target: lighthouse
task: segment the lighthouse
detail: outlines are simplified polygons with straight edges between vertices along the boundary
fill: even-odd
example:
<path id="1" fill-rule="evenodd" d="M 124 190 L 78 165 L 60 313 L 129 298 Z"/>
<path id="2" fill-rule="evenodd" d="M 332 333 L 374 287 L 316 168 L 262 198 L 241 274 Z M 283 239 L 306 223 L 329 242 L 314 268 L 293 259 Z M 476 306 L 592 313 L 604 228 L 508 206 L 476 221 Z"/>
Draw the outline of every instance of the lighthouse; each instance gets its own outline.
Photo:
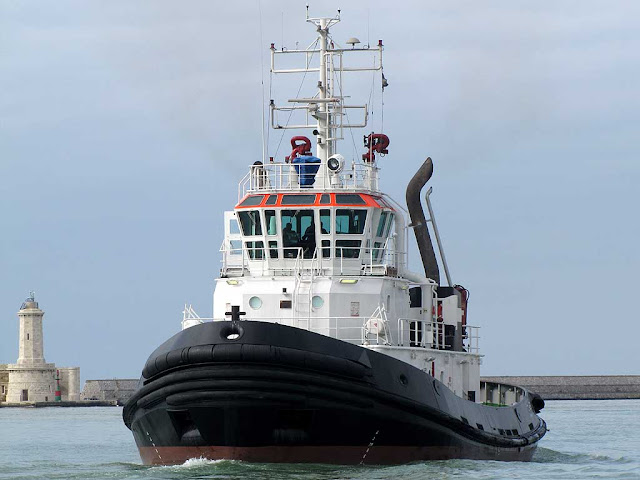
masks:
<path id="1" fill-rule="evenodd" d="M 23 303 L 17 314 L 19 321 L 19 352 L 17 362 L 6 366 L 8 373 L 8 382 L 6 396 L 6 403 L 43 402 L 52 402 L 58 400 L 68 400 L 77 401 L 79 397 L 79 367 L 57 367 L 52 363 L 47 363 L 44 357 L 43 324 L 44 312 L 36 301 L 34 292 L 30 292 L 29 296 Z"/>
<path id="2" fill-rule="evenodd" d="M 22 305 L 18 312 L 19 324 L 19 356 L 17 362 L 18 365 L 40 365 L 45 364 L 43 345 L 43 320 L 44 312 L 39 307 L 36 301 L 34 292 L 30 292 L 30 296 Z"/>

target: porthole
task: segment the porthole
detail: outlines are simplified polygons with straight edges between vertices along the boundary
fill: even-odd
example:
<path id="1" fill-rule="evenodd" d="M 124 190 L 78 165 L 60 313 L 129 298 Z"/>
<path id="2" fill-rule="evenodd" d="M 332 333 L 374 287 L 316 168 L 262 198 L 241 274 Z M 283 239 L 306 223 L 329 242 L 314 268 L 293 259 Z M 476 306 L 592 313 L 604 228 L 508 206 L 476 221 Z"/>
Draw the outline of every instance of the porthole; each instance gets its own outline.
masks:
<path id="1" fill-rule="evenodd" d="M 256 310 L 262 307 L 262 300 L 258 297 L 256 296 L 254 296 L 249 299 L 249 305 L 252 309 Z"/>
<path id="2" fill-rule="evenodd" d="M 324 305 L 324 301 L 322 297 L 316 295 L 312 297 L 312 304 L 313 308 L 319 309 L 320 308 Z"/>

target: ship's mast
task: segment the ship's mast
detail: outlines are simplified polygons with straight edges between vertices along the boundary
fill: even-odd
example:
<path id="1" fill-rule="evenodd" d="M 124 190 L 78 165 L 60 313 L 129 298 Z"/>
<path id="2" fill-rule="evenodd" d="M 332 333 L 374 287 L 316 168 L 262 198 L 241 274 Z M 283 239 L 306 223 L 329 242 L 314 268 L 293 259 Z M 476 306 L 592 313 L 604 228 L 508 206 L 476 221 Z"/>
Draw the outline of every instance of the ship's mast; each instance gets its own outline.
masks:
<path id="1" fill-rule="evenodd" d="M 382 41 L 374 48 L 361 48 L 355 47 L 359 40 L 352 38 L 347 41 L 351 48 L 340 47 L 331 40 L 329 33 L 331 27 L 340 22 L 340 10 L 336 17 L 310 17 L 307 10 L 306 22 L 315 25 L 318 35 L 317 39 L 306 49 L 290 49 L 282 48 L 276 51 L 275 44 L 271 43 L 271 74 L 299 74 L 313 72 L 318 72 L 317 92 L 313 98 L 308 97 L 289 99 L 290 106 L 276 106 L 274 99 L 270 100 L 271 120 L 271 127 L 275 129 L 312 129 L 317 141 L 316 155 L 322 165 L 326 165 L 327 161 L 336 151 L 336 141 L 343 138 L 345 129 L 367 127 L 368 105 L 344 105 L 345 96 L 342 91 L 342 76 L 344 72 L 382 71 Z M 377 57 L 371 66 L 346 66 L 343 62 L 344 53 L 352 54 L 356 52 L 372 53 Z M 275 58 L 282 55 L 293 55 L 304 56 L 304 68 L 277 68 Z M 304 111 L 307 115 L 307 122 L 292 124 L 280 124 L 276 116 L 276 112 L 287 112 L 290 118 L 292 113 Z M 315 55 L 319 56 L 316 66 L 311 65 Z M 322 167 L 318 173 L 319 178 L 326 174 Z M 353 121 L 347 121 L 347 112 L 353 112 L 350 117 Z"/>
<path id="2" fill-rule="evenodd" d="M 319 54 L 319 60 L 318 103 L 318 109 L 316 115 L 318 136 L 320 140 L 317 143 L 317 156 L 324 165 L 327 160 L 335 151 L 334 144 L 335 140 L 331 117 L 331 110 L 328 104 L 334 102 L 332 87 L 329 83 L 329 77 L 328 70 L 331 65 L 329 48 L 329 28 L 340 21 L 340 17 L 331 17 L 309 18 L 307 9 L 307 22 L 312 23 L 316 26 L 318 32 Z"/>
<path id="3" fill-rule="evenodd" d="M 332 141 L 327 139 L 332 138 L 331 123 L 328 117 L 329 113 L 328 105 L 326 101 L 322 101 L 327 99 L 327 40 L 328 34 L 327 19 L 322 18 L 318 27 L 320 44 L 320 60 L 318 89 L 319 100 L 320 98 L 318 121 L 318 130 L 321 138 L 326 140 L 323 142 L 318 142 L 317 149 L 317 155 L 324 164 L 331 154 L 331 147 Z"/>

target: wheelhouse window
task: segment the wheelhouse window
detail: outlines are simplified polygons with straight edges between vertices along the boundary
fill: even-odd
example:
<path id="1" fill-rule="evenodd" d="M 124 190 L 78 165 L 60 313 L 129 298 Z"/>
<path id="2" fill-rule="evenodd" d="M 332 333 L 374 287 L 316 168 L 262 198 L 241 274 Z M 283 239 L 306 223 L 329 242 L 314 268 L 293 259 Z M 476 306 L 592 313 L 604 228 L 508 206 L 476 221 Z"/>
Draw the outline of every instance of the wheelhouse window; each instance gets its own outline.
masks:
<path id="1" fill-rule="evenodd" d="M 336 228 L 335 233 L 338 234 L 362 234 L 364 231 L 367 213 L 367 210 L 353 209 L 337 209 L 335 223 Z"/>
<path id="2" fill-rule="evenodd" d="M 330 258 L 331 255 L 330 240 L 322 240 L 321 245 L 322 243 L 322 257 L 325 258 Z"/>
<path id="3" fill-rule="evenodd" d="M 361 242 L 360 240 L 336 240 L 335 244 L 336 248 L 336 257 L 349 258 L 354 259 L 359 258 Z"/>
<path id="4" fill-rule="evenodd" d="M 275 205 L 277 202 L 277 195 L 273 194 L 268 196 L 266 203 L 265 201 L 265 205 Z"/>
<path id="5" fill-rule="evenodd" d="M 229 230 L 230 234 L 240 234 L 240 230 L 239 228 L 238 221 L 237 220 L 232 218 L 229 223 Z"/>
<path id="6" fill-rule="evenodd" d="M 381 242 L 374 242 L 374 247 L 372 252 L 374 261 L 377 261 L 383 257 L 384 250 L 383 246 Z"/>
<path id="7" fill-rule="evenodd" d="M 255 206 L 260 205 L 264 197 L 264 195 L 254 195 L 248 197 L 239 204 L 239 206 Z"/>
<path id="8" fill-rule="evenodd" d="M 268 243 L 269 247 L 269 257 L 273 259 L 278 259 L 278 242 L 276 241 L 271 241 L 271 239 Z"/>
<path id="9" fill-rule="evenodd" d="M 257 241 L 253 242 L 244 242 L 250 259 L 255 260 L 262 260 L 264 257 L 264 245 L 262 241 Z"/>
<path id="10" fill-rule="evenodd" d="M 321 234 L 331 234 L 331 211 L 328 209 L 320 209 L 320 220 Z"/>
<path id="11" fill-rule="evenodd" d="M 384 235 L 386 238 L 389 234 L 389 233 L 394 221 L 394 214 L 390 213 L 389 216 L 387 224 L 385 230 Z"/>
<path id="12" fill-rule="evenodd" d="M 266 231 L 267 235 L 277 235 L 276 213 L 275 210 L 265 210 L 265 221 Z"/>
<path id="13" fill-rule="evenodd" d="M 380 217 L 376 234 L 377 237 L 382 237 L 384 233 L 386 222 L 388 216 L 388 212 L 384 211 L 382 211 L 380 215 Z"/>
<path id="14" fill-rule="evenodd" d="M 255 210 L 249 211 L 242 211 L 238 212 L 238 215 L 243 234 L 246 236 L 262 235 L 262 231 L 259 211 Z"/>
<path id="15" fill-rule="evenodd" d="M 341 205 L 366 205 L 366 203 L 360 195 L 356 194 L 336 194 L 336 204 Z"/>
<path id="16" fill-rule="evenodd" d="M 283 195 L 281 201 L 281 205 L 311 205 L 315 203 L 316 194 L 291 194 L 289 195 Z"/>
<path id="17" fill-rule="evenodd" d="M 285 258 L 296 258 L 301 247 L 305 255 L 311 258 L 315 249 L 315 234 L 314 211 L 310 210 L 281 210 L 281 216 L 282 234 L 284 253 Z"/>
<path id="18" fill-rule="evenodd" d="M 230 243 L 230 252 L 228 252 L 232 255 L 241 255 L 242 253 L 242 244 L 240 240 L 231 240 Z"/>

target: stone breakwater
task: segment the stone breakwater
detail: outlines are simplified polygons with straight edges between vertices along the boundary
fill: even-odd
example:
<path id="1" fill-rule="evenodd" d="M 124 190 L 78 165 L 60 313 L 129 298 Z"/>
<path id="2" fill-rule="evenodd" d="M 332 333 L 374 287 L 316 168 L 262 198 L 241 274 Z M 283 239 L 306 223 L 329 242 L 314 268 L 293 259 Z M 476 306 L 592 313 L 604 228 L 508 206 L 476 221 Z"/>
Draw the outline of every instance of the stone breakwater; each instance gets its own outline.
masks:
<path id="1" fill-rule="evenodd" d="M 640 375 L 616 375 L 612 376 L 493 376 L 481 377 L 482 381 L 501 383 L 519 386 L 536 393 L 546 400 L 585 400 L 608 399 L 640 399 Z"/>
<path id="2" fill-rule="evenodd" d="M 538 394 L 545 400 L 587 400 L 610 399 L 640 399 L 640 375 L 618 375 L 616 376 L 491 376 L 481 377 L 481 381 L 519 386 Z M 26 407 L 61 406 L 109 406 L 122 405 L 137 388 L 138 379 L 109 379 L 107 380 L 87 380 L 83 389 L 80 402 L 23 402 L 14 404 L 0 403 L 0 406 L 21 406 Z"/>
<path id="3" fill-rule="evenodd" d="M 101 380 L 86 380 L 81 396 L 82 400 L 105 401 L 113 401 L 120 405 L 124 404 L 137 388 L 138 379 L 105 379 Z"/>
<path id="4" fill-rule="evenodd" d="M 4 402 L 0 404 L 0 408 L 8 407 L 27 408 L 59 407 L 106 407 L 117 406 L 117 401 L 58 401 L 36 402 L 28 402 L 10 403 Z"/>

